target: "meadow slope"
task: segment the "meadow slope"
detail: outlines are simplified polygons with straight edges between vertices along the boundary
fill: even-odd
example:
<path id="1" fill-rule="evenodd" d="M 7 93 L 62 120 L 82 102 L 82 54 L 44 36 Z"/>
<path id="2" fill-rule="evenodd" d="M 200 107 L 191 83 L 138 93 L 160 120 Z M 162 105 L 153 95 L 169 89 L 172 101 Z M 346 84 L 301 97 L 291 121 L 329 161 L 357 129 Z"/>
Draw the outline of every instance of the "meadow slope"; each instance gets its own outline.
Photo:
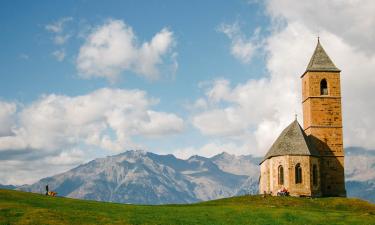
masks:
<path id="1" fill-rule="evenodd" d="M 58 197 L 50 197 L 42 195 L 9 190 L 0 190 L 0 224 L 361 224 L 375 224 L 375 205 L 359 199 L 341 198 L 330 198 L 310 199 L 287 197 L 270 197 L 264 198 L 260 196 L 243 196 L 193 204 L 179 205 L 160 205 L 156 206 L 146 205 L 132 205 L 81 200 Z"/>

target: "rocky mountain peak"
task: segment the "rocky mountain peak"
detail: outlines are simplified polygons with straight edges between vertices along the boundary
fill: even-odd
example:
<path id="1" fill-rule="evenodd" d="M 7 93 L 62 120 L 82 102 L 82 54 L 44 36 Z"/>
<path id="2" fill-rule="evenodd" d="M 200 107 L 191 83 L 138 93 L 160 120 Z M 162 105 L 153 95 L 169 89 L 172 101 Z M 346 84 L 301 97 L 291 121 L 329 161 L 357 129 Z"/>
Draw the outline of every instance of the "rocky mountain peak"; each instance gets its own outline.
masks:
<path id="1" fill-rule="evenodd" d="M 130 150 L 117 155 L 96 159 L 65 172 L 51 177 L 44 178 L 34 184 L 17 187 L 17 189 L 39 193 L 44 193 L 44 187 L 48 184 L 51 190 L 58 192 L 60 196 L 85 199 L 126 203 L 143 204 L 188 203 L 246 194 L 256 194 L 258 189 L 259 165 L 260 158 L 249 156 L 235 156 L 224 152 L 210 158 L 195 155 L 186 160 L 177 158 L 173 155 L 159 155 L 154 153 L 136 150 Z M 375 201 L 374 189 L 375 185 L 374 177 L 375 159 L 373 152 L 355 148 L 349 150 L 345 159 L 347 188 L 349 195 Z"/>

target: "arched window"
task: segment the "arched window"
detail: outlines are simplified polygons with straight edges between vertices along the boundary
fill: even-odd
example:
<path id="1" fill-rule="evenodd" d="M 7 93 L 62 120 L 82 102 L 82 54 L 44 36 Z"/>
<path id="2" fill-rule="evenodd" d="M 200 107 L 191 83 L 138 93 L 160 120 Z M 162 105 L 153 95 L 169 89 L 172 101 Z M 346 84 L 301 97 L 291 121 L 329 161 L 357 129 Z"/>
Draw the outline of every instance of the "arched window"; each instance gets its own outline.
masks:
<path id="1" fill-rule="evenodd" d="M 284 183 L 284 176 L 283 167 L 280 165 L 278 168 L 278 183 L 279 185 L 283 185 Z"/>
<path id="2" fill-rule="evenodd" d="M 317 166 L 318 165 L 313 165 L 313 185 L 316 186 L 318 182 Z"/>
<path id="3" fill-rule="evenodd" d="M 320 83 L 320 94 L 323 95 L 328 95 L 328 87 L 326 79 L 322 79 Z"/>
<path id="4" fill-rule="evenodd" d="M 299 163 L 295 166 L 295 182 L 296 184 L 301 183 L 302 183 L 302 169 Z"/>

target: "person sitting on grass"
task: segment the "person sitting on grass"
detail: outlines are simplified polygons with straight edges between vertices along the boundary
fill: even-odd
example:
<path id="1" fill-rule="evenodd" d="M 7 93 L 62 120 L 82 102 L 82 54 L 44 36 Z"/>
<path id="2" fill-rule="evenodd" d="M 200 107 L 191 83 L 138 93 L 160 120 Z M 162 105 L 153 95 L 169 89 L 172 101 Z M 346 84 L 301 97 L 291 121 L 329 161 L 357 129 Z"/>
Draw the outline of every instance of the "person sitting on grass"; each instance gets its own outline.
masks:
<path id="1" fill-rule="evenodd" d="M 289 194 L 289 193 L 285 187 L 281 188 L 279 191 L 278 189 L 277 196 L 288 196 Z"/>

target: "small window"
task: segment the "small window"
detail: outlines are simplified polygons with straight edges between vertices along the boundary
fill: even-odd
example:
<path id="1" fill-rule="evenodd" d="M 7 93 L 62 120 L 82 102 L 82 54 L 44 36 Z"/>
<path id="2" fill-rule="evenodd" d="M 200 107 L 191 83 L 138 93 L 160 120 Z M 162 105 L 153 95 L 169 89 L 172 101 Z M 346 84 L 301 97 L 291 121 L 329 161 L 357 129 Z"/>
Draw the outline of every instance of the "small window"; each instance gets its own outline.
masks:
<path id="1" fill-rule="evenodd" d="M 318 182 L 318 174 L 316 173 L 318 173 L 317 169 L 317 165 L 313 165 L 313 185 L 316 186 Z"/>
<path id="2" fill-rule="evenodd" d="M 302 183 L 302 169 L 299 163 L 295 166 L 295 183 L 297 184 Z"/>
<path id="3" fill-rule="evenodd" d="M 322 79 L 324 80 L 321 80 L 320 85 L 320 94 L 323 95 L 328 95 L 328 87 L 326 79 Z"/>
<path id="4" fill-rule="evenodd" d="M 283 167 L 280 165 L 278 168 L 278 181 L 279 185 L 283 185 L 284 183 L 284 176 Z"/>

